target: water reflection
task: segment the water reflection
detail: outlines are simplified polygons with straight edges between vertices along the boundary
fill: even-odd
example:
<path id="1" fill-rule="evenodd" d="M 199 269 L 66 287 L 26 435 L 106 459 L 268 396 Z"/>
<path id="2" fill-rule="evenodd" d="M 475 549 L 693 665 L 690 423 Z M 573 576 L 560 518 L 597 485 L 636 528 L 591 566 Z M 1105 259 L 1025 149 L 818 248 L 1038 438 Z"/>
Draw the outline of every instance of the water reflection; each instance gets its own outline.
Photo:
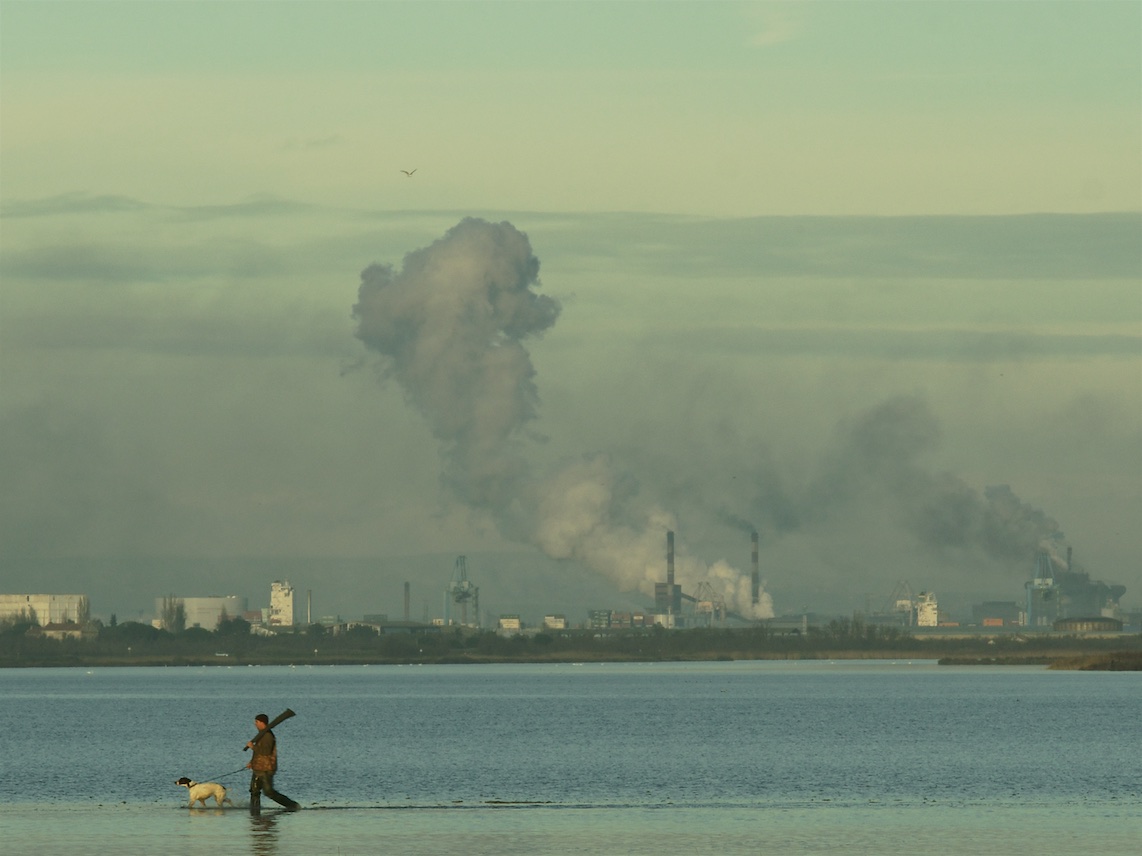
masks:
<path id="1" fill-rule="evenodd" d="M 270 812 L 259 814 L 251 814 L 249 818 L 251 837 L 251 844 L 250 853 L 256 856 L 275 856 L 278 852 L 278 833 L 277 826 L 279 812 Z"/>

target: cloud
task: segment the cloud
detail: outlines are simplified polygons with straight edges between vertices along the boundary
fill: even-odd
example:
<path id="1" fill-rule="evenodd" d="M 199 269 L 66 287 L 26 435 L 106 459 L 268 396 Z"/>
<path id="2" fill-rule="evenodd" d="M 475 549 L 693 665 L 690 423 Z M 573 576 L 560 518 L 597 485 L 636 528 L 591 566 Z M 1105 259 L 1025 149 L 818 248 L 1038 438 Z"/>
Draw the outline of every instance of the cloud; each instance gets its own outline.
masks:
<path id="1" fill-rule="evenodd" d="M 0 218 L 17 218 L 64 215 L 69 214 L 89 214 L 131 212 L 145 210 L 152 206 L 127 196 L 113 195 L 93 195 L 77 192 L 40 199 L 5 202 L 0 208 Z"/>
<path id="2" fill-rule="evenodd" d="M 612 255 L 616 246 L 622 246 L 621 265 L 659 273 L 765 277 L 800 276 L 968 279 L 1052 280 L 1113 277 L 1142 278 L 1142 258 L 1137 251 L 1137 236 L 1142 230 L 1142 212 L 1077 215 L 1046 214 L 981 217 L 931 216 L 909 217 L 764 217 L 715 219 L 634 215 L 585 218 L 574 245 L 578 253 Z"/>
<path id="3" fill-rule="evenodd" d="M 757 326 L 709 326 L 643 336 L 643 347 L 677 351 L 681 348 L 704 353 L 767 355 L 778 357 L 806 356 L 871 359 L 875 360 L 984 363 L 1009 362 L 1047 358 L 1061 360 L 1107 357 L 1126 359 L 1142 357 L 1142 335 L 1033 332 L 1018 330 L 902 330 L 889 327 L 857 330 L 825 324 L 809 329 L 794 329 Z"/>
<path id="4" fill-rule="evenodd" d="M 257 194 L 240 202 L 217 205 L 183 206 L 158 205 L 121 195 L 98 195 L 78 191 L 50 197 L 9 201 L 0 206 L 0 217 L 15 219 L 34 217 L 52 217 L 72 215 L 152 213 L 168 216 L 179 216 L 192 220 L 203 220 L 233 217 L 258 218 L 302 214 L 316 210 L 313 205 L 268 194 Z"/>
<path id="5" fill-rule="evenodd" d="M 202 241 L 194 240 L 157 247 L 153 244 L 141 246 L 110 240 L 79 240 L 10 250 L 0 260 L 0 273 L 6 277 L 49 281 L 58 283 L 81 282 L 116 284 L 168 282 L 209 278 L 250 279 L 284 274 L 297 268 L 290 265 L 295 256 L 304 265 L 304 256 L 293 248 L 269 244 L 259 240 L 246 240 L 221 237 Z"/>

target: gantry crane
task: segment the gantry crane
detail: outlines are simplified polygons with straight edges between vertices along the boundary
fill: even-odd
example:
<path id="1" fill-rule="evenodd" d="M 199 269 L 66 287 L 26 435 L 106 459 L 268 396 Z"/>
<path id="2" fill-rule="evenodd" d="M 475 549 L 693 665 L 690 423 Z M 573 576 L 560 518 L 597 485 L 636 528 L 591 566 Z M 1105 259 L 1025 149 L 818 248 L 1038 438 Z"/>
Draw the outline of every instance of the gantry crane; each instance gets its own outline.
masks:
<path id="1" fill-rule="evenodd" d="M 456 558 L 452 579 L 446 592 L 445 604 L 446 612 L 446 623 L 452 624 L 452 604 L 460 605 L 460 624 L 468 627 L 468 605 L 470 601 L 473 606 L 473 626 L 478 628 L 480 624 L 479 613 L 479 589 L 467 578 L 466 558 L 463 554 Z"/>

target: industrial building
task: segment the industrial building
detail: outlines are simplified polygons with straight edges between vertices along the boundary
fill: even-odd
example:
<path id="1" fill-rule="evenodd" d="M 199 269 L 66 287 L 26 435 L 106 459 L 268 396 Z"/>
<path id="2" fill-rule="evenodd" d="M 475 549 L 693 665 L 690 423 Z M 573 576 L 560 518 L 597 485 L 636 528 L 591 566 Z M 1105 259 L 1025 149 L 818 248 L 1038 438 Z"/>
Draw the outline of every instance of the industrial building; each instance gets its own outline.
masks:
<path id="1" fill-rule="evenodd" d="M 499 617 L 496 631 L 502 635 L 518 635 L 522 630 L 522 623 L 519 614 L 504 614 Z"/>
<path id="2" fill-rule="evenodd" d="M 870 624 L 903 628 L 940 626 L 938 604 L 935 593 L 923 591 L 916 594 L 907 580 L 899 580 L 893 589 L 884 605 L 878 610 L 870 610 L 863 616 L 863 620 Z"/>
<path id="3" fill-rule="evenodd" d="M 655 623 L 654 616 L 641 611 L 629 611 L 602 609 L 593 609 L 588 611 L 588 626 L 592 629 L 600 630 L 611 629 L 622 629 L 652 627 Z"/>
<path id="4" fill-rule="evenodd" d="M 568 626 L 566 616 L 562 614 L 545 614 L 543 621 L 543 627 L 547 630 L 566 630 Z"/>
<path id="5" fill-rule="evenodd" d="M 274 581 L 271 586 L 270 604 L 268 618 L 266 622 L 270 627 L 292 627 L 294 623 L 294 590 L 288 581 Z"/>
<path id="6" fill-rule="evenodd" d="M 69 623 L 84 623 L 89 617 L 89 601 L 86 595 L 78 594 L 0 594 L 0 621 L 9 621 L 23 619 L 33 621 L 41 626 Z"/>
<path id="7" fill-rule="evenodd" d="M 1072 562 L 1072 550 L 1068 546 L 1064 565 L 1048 550 L 1038 551 L 1034 560 L 1032 579 L 1025 584 L 1026 600 L 1026 624 L 1030 627 L 1051 630 L 1060 619 L 1095 618 L 1117 618 L 1120 611 L 1119 600 L 1126 591 L 1125 587 L 1091 580 L 1089 574 L 1075 569 Z"/>
<path id="8" fill-rule="evenodd" d="M 1088 617 L 1086 618 L 1063 618 L 1056 621 L 1053 626 L 1054 630 L 1062 632 L 1083 633 L 1117 633 L 1123 630 L 1123 621 L 1114 618 L 1104 617 Z"/>
<path id="9" fill-rule="evenodd" d="M 199 627 L 212 631 L 216 629 L 219 623 L 224 617 L 233 618 L 240 617 L 247 612 L 247 598 L 238 596 L 230 595 L 228 596 L 191 597 L 178 597 L 173 599 L 181 604 L 185 612 L 185 628 Z M 155 611 L 161 617 L 155 620 L 156 626 L 162 626 L 163 604 L 171 598 L 155 598 Z"/>
<path id="10" fill-rule="evenodd" d="M 1022 626 L 1024 622 L 1024 615 L 1016 602 L 1012 601 L 989 601 L 972 606 L 972 623 L 982 627 Z"/>

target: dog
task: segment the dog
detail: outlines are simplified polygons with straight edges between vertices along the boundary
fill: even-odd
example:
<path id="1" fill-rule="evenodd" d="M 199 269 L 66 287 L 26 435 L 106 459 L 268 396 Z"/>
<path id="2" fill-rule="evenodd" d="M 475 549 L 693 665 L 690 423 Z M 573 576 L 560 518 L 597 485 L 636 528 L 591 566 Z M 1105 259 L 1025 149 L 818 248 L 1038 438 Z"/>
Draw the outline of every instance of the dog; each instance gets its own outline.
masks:
<path id="1" fill-rule="evenodd" d="M 202 807 L 206 808 L 206 803 L 209 798 L 214 798 L 218 806 L 222 807 L 224 802 L 234 805 L 227 795 L 227 790 L 223 785 L 213 782 L 196 782 L 187 777 L 182 777 L 174 783 L 187 788 L 189 793 L 188 807 L 194 807 L 196 802 L 200 802 Z"/>

